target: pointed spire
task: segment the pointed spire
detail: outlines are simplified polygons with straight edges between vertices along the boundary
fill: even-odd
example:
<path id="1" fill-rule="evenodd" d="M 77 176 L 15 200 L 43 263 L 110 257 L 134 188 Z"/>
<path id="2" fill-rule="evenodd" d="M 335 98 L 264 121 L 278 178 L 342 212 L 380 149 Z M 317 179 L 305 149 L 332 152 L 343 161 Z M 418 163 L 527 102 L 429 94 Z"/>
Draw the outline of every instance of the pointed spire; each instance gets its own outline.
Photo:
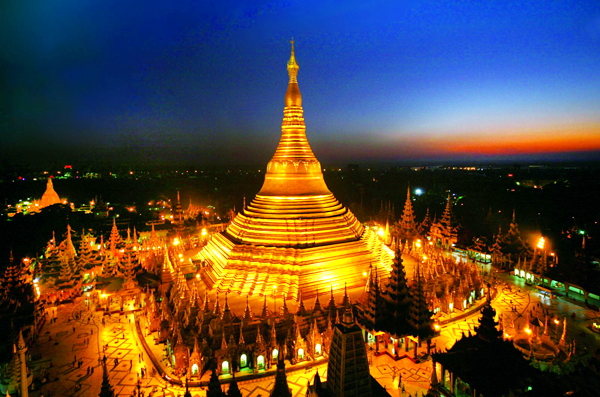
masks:
<path id="1" fill-rule="evenodd" d="M 244 320 L 250 320 L 252 317 L 251 308 L 250 310 L 249 301 L 249 297 L 250 296 L 246 295 L 246 306 L 244 314 Z"/>
<path id="2" fill-rule="evenodd" d="M 239 330 L 240 334 L 239 338 L 238 345 L 241 345 L 240 346 L 245 344 L 245 341 L 243 333 L 243 323 L 240 323 L 240 328 Z"/>
<path id="3" fill-rule="evenodd" d="M 305 316 L 306 314 L 306 310 L 304 306 L 302 295 L 301 291 L 300 290 L 299 299 L 297 315 L 300 316 Z"/>
<path id="4" fill-rule="evenodd" d="M 277 371 L 275 379 L 275 384 L 271 392 L 270 397 L 293 397 L 289 387 L 285 370 L 285 364 L 283 358 L 283 354 L 279 354 L 277 367 Z"/>
<path id="5" fill-rule="evenodd" d="M 320 313 L 322 310 L 319 299 L 319 290 L 317 286 L 316 293 L 316 297 L 313 309 L 313 314 L 320 314 Z"/>
<path id="6" fill-rule="evenodd" d="M 26 345 L 23 337 L 22 330 L 21 328 L 19 331 L 17 346 L 18 350 L 21 351 L 26 349 Z"/>
<path id="7" fill-rule="evenodd" d="M 209 304 L 208 290 L 206 290 L 205 293 L 205 295 L 203 307 L 204 312 L 208 312 L 207 313 L 211 311 Z"/>
<path id="8" fill-rule="evenodd" d="M 263 338 L 260 324 L 258 324 L 257 327 L 257 337 L 255 343 L 258 347 L 259 346 L 265 343 Z"/>
<path id="9" fill-rule="evenodd" d="M 347 308 L 348 307 L 350 306 L 350 300 L 347 293 L 347 285 L 345 281 L 344 286 L 344 297 L 342 302 L 342 306 Z"/>
<path id="10" fill-rule="evenodd" d="M 282 312 L 283 310 L 283 315 L 287 316 L 288 315 L 290 314 L 289 310 L 287 306 L 286 299 L 288 297 L 284 296 L 283 299 L 283 307 Z"/>
<path id="11" fill-rule="evenodd" d="M 272 345 L 276 345 L 277 340 L 276 325 L 276 321 L 273 321 L 272 326 L 270 332 L 270 342 Z"/>
<path id="12" fill-rule="evenodd" d="M 69 224 L 67 226 L 66 251 L 66 253 L 71 256 L 77 256 L 77 254 L 76 250 L 72 241 L 71 230 L 72 230 Z"/>
<path id="13" fill-rule="evenodd" d="M 221 312 L 219 303 L 218 292 L 216 295 L 216 301 L 213 313 L 215 315 L 220 317 Z"/>
<path id="14" fill-rule="evenodd" d="M 322 384 L 321 379 L 317 368 L 316 373 L 314 379 L 314 383 L 315 389 L 317 392 L 322 388 Z"/>
<path id="15" fill-rule="evenodd" d="M 200 352 L 198 341 L 198 339 L 196 335 L 194 338 L 194 344 L 193 353 L 199 354 Z"/>
<path id="16" fill-rule="evenodd" d="M 242 395 L 235 377 L 235 372 L 232 373 L 233 377 L 233 378 L 230 384 L 229 389 L 227 395 L 229 397 L 242 397 Z"/>
<path id="17" fill-rule="evenodd" d="M 228 305 L 227 292 L 225 294 L 225 305 L 223 311 L 222 318 L 221 316 L 222 321 L 226 323 L 231 321 L 231 313 Z"/>
<path id="18" fill-rule="evenodd" d="M 225 331 L 223 327 L 222 335 L 221 350 L 223 351 L 227 350 L 227 346 L 228 347 L 225 335 Z"/>
<path id="19" fill-rule="evenodd" d="M 221 386 L 216 370 L 213 370 L 209 381 L 208 388 L 206 395 L 208 397 L 224 397 L 225 395 L 221 387 Z"/>
<path id="20" fill-rule="evenodd" d="M 267 303 L 267 298 L 265 293 L 264 298 L 264 303 L 262 312 L 261 317 L 266 318 L 270 315 L 269 314 Z"/>
<path id="21" fill-rule="evenodd" d="M 299 69 L 299 67 L 296 61 L 295 57 L 294 42 L 293 37 L 290 43 L 291 43 L 291 55 L 289 60 L 287 64 L 287 67 L 290 78 L 290 82 L 295 81 L 296 81 L 297 74 Z"/>

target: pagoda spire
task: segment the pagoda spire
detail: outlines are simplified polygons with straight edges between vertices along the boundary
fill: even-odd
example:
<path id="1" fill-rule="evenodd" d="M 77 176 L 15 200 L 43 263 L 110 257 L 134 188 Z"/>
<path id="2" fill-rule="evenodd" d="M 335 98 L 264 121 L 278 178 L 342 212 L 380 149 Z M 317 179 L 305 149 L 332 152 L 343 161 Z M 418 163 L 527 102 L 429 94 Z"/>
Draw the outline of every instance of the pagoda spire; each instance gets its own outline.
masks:
<path id="1" fill-rule="evenodd" d="M 410 194 L 410 184 L 407 188 L 407 196 L 403 211 L 402 218 L 400 222 L 400 233 L 401 237 L 408 238 L 412 238 L 416 232 L 416 228 L 415 217 Z"/>
<path id="2" fill-rule="evenodd" d="M 324 181 L 321 167 L 313 152 L 307 140 L 302 105 L 302 99 L 298 84 L 297 78 L 299 67 L 295 57 L 294 44 L 292 39 L 291 55 L 287 65 L 289 77 L 288 87 L 285 96 L 285 104 L 281 138 L 275 154 L 268 165 L 264 183 L 258 196 L 314 195 L 327 195 L 331 194 Z M 284 179 L 287 183 L 281 183 Z"/>
<path id="3" fill-rule="evenodd" d="M 305 309 L 302 297 L 302 294 L 300 293 L 298 308 L 297 315 L 300 316 L 305 316 L 306 314 L 306 309 Z"/>
<path id="4" fill-rule="evenodd" d="M 269 315 L 267 303 L 267 298 L 265 293 L 264 298 L 264 302 L 263 309 L 261 315 L 262 318 L 267 318 Z"/>
<path id="5" fill-rule="evenodd" d="M 347 285 L 345 281 L 344 286 L 344 295 L 343 299 L 342 304 L 343 307 L 348 308 L 350 305 L 350 301 L 349 297 L 347 293 Z"/>
<path id="6" fill-rule="evenodd" d="M 208 291 L 206 290 L 205 292 L 205 296 L 203 304 L 203 308 L 204 312 L 208 312 L 207 313 L 211 311 L 210 309 L 209 302 Z"/>
<path id="7" fill-rule="evenodd" d="M 228 305 L 227 292 L 225 294 L 225 304 L 222 316 L 221 318 L 223 322 L 227 323 L 231 321 L 231 315 L 230 310 Z"/>
<path id="8" fill-rule="evenodd" d="M 316 293 L 316 297 L 313 309 L 313 314 L 315 313 L 319 314 L 322 310 L 319 299 L 319 290 L 317 287 Z"/>
<path id="9" fill-rule="evenodd" d="M 218 292 L 216 295 L 216 301 L 214 309 L 214 315 L 219 316 L 220 316 L 221 312 L 219 302 Z"/>
<path id="10" fill-rule="evenodd" d="M 251 310 L 249 304 L 249 298 L 247 294 L 246 299 L 246 306 L 244 314 L 244 320 L 251 320 L 252 316 Z"/>
<path id="11" fill-rule="evenodd" d="M 277 370 L 275 378 L 275 384 L 271 392 L 270 397 L 293 397 L 289 387 L 285 370 L 285 365 L 282 354 L 279 354 L 279 357 L 277 366 Z"/>
<path id="12" fill-rule="evenodd" d="M 76 250 L 72 241 L 71 232 L 71 228 L 69 224 L 67 226 L 67 233 L 66 250 L 69 255 L 75 256 L 77 255 Z"/>
<path id="13" fill-rule="evenodd" d="M 28 387 L 27 368 L 27 364 L 26 355 L 27 347 L 23 338 L 22 329 L 20 329 L 19 332 L 17 346 L 17 351 L 19 355 L 20 367 L 20 380 L 21 380 L 20 384 L 21 397 L 28 397 Z"/>
<path id="14" fill-rule="evenodd" d="M 286 299 L 286 298 L 284 295 L 283 302 L 283 306 L 282 311 L 285 316 L 289 315 L 289 310 L 287 306 Z"/>

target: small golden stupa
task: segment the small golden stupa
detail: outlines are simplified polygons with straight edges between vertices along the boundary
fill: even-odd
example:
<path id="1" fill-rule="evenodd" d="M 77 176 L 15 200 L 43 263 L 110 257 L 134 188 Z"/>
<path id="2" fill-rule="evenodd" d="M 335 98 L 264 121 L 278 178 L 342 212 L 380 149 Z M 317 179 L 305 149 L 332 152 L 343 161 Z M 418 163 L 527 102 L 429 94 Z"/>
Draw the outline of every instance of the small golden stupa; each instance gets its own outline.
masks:
<path id="1" fill-rule="evenodd" d="M 40 201 L 40 206 L 39 204 L 40 209 L 56 204 L 60 204 L 61 200 L 59 196 L 56 192 L 53 187 L 52 178 L 48 178 L 47 187 Z"/>
<path id="2" fill-rule="evenodd" d="M 272 159 L 268 164 L 263 186 L 252 202 L 236 215 L 225 231 L 214 235 L 195 258 L 205 262 L 201 277 L 207 289 L 253 296 L 266 296 L 297 300 L 301 294 L 303 299 L 314 298 L 319 290 L 323 291 L 331 289 L 337 294 L 343 293 L 345 287 L 356 291 L 364 289 L 371 268 L 378 267 L 380 279 L 388 276 L 393 254 L 385 248 L 374 232 L 362 226 L 350 210 L 342 205 L 328 189 L 323 178 L 321 165 L 313 153 L 307 139 L 302 106 L 302 99 L 297 80 L 299 67 L 296 61 L 293 40 L 291 57 L 287 65 L 289 80 L 285 101 L 281 140 Z"/>

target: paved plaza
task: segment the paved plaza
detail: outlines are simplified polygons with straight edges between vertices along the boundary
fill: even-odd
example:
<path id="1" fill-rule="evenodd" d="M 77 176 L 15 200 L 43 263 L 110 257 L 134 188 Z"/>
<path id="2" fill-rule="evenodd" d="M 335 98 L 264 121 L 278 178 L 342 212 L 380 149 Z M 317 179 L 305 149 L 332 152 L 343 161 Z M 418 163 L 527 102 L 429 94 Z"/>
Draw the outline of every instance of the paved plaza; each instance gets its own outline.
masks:
<path id="1" fill-rule="evenodd" d="M 148 354 L 153 354 L 165 371 L 169 371 L 163 356 L 163 345 L 155 345 L 152 334 L 145 337 L 151 351 L 143 351 L 135 330 L 133 314 L 106 316 L 102 313 L 89 310 L 84 298 L 77 298 L 74 303 L 63 304 L 48 309 L 48 318 L 35 345 L 30 348 L 34 377 L 44 377 L 48 380 L 40 389 L 31 391 L 30 396 L 93 396 L 99 394 L 102 380 L 102 359 L 105 355 L 110 382 L 117 396 L 132 396 L 138 388 L 147 396 L 182 396 L 185 390 L 181 387 L 169 384 L 157 375 L 149 376 L 154 372 Z M 528 317 L 549 318 L 548 334 L 556 341 L 561 337 L 563 320 L 567 316 L 567 341 L 576 340 L 575 357 L 580 358 L 600 347 L 600 336 L 586 328 L 597 317 L 598 313 L 562 298 L 550 299 L 539 294 L 534 288 L 524 285 L 521 280 L 507 274 L 501 274 L 501 284 L 492 303 L 506 333 L 517 332 L 523 329 Z M 422 395 L 428 390 L 432 369 L 431 360 L 415 363 L 408 358 L 395 361 L 386 354 L 376 356 L 369 352 L 372 376 L 394 396 Z M 458 319 L 446 319 L 432 345 L 438 350 L 450 348 L 463 334 L 473 333 L 480 315 L 477 309 L 469 314 L 458 315 Z M 294 397 L 306 395 L 307 385 L 318 371 L 324 381 L 327 376 L 327 363 L 321 363 L 309 368 L 287 366 L 288 381 Z M 274 384 L 274 371 L 258 379 L 248 380 L 238 377 L 238 384 L 244 397 L 267 397 Z M 189 389 L 193 396 L 206 397 L 206 387 Z M 144 378 L 140 376 L 143 367 L 148 372 Z M 201 380 L 208 381 L 208 372 Z M 402 388 L 397 384 L 401 376 Z M 228 385 L 224 383 L 223 388 L 227 391 Z"/>

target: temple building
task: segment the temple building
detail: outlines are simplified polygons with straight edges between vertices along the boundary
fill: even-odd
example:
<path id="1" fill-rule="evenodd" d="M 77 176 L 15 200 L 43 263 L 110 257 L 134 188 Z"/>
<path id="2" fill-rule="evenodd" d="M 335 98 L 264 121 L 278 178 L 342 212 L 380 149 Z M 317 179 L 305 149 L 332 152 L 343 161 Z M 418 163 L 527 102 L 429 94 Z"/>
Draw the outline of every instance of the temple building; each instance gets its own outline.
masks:
<path id="1" fill-rule="evenodd" d="M 289 80 L 285 101 L 281 140 L 272 159 L 268 164 L 264 184 L 255 198 L 238 213 L 224 231 L 215 235 L 193 260 L 201 260 L 205 265 L 201 272 L 201 279 L 208 290 L 244 295 L 298 300 L 301 294 L 304 300 L 316 297 L 318 287 L 332 288 L 340 297 L 345 284 L 353 296 L 358 296 L 366 285 L 371 265 L 378 267 L 381 280 L 388 277 L 393 255 L 392 251 L 385 248 L 373 231 L 363 226 L 348 208 L 344 207 L 329 190 L 324 181 L 321 165 L 313 153 L 307 139 L 300 92 L 297 79 L 299 67 L 296 61 L 292 42 L 291 57 L 287 65 Z"/>
<path id="2" fill-rule="evenodd" d="M 313 385 L 308 384 L 307 397 L 387 397 L 391 395 L 370 375 L 369 364 L 363 332 L 356 324 L 350 310 L 345 310 L 341 324 L 334 325 L 327 370 L 327 381 L 322 383 L 318 371 L 314 378 Z"/>
<path id="3" fill-rule="evenodd" d="M 523 395 L 531 384 L 533 369 L 519 351 L 515 349 L 512 342 L 503 339 L 502 332 L 497 328 L 498 324 L 494 319 L 496 313 L 491 304 L 491 299 L 488 294 L 488 302 L 481 311 L 480 325 L 475 328 L 476 335 L 465 335 L 445 352 L 436 353 L 432 355 L 434 368 L 432 375 L 431 388 L 447 396 L 496 396 Z"/>
<path id="4" fill-rule="evenodd" d="M 429 233 L 432 241 L 437 246 L 447 250 L 451 250 L 458 240 L 458 227 L 453 216 L 451 198 L 449 194 L 445 209 L 441 219 L 433 222 Z"/>

